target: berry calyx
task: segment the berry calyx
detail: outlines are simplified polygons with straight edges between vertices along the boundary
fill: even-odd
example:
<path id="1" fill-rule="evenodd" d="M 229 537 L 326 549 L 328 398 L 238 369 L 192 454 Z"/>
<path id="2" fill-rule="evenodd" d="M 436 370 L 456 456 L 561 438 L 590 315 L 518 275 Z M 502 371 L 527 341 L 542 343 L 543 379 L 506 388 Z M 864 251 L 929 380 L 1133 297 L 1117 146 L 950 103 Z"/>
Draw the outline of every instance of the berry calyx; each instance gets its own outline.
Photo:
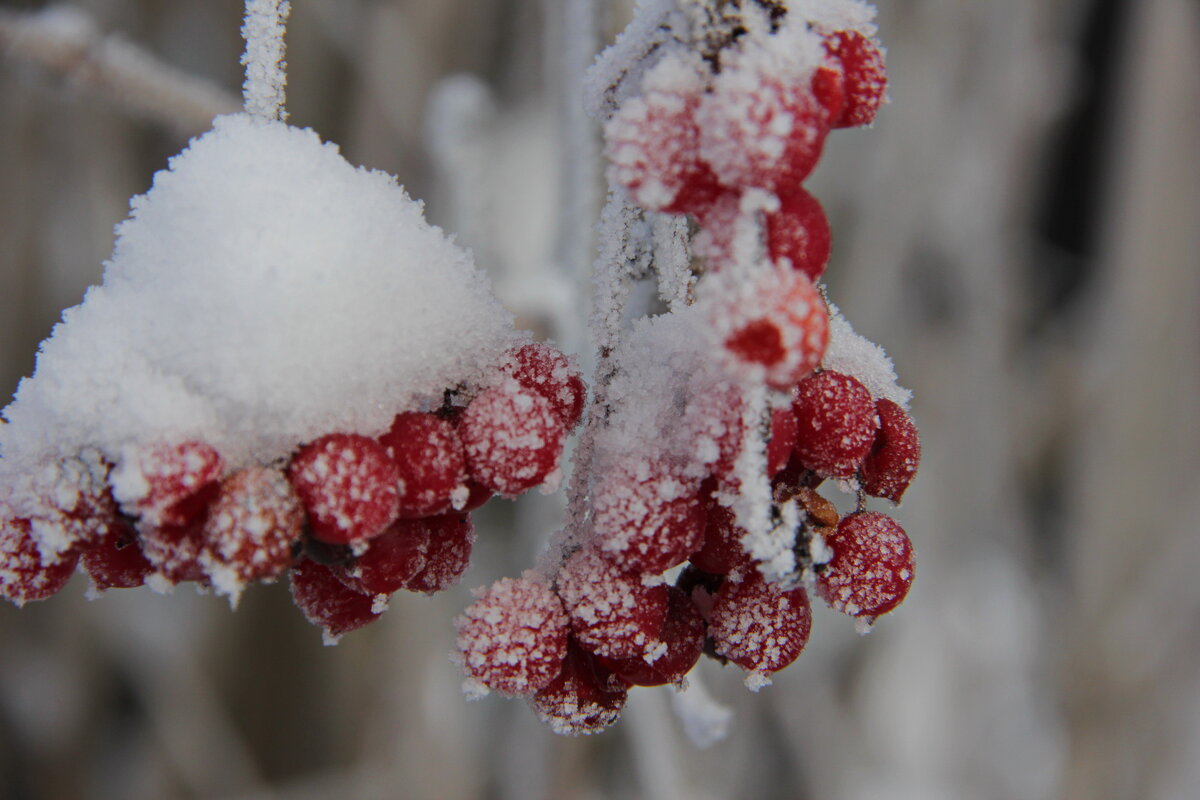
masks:
<path id="1" fill-rule="evenodd" d="M 914 555 L 910 540 L 901 526 L 892 518 L 879 512 L 863 511 L 844 516 L 834 530 L 825 533 L 825 543 L 833 554 L 832 559 L 818 569 L 817 592 L 832 608 L 857 617 L 875 617 L 893 610 L 907 595 L 914 576 Z"/>
<path id="2" fill-rule="evenodd" d="M 894 402 L 885 398 L 876 402 L 876 410 L 881 424 L 871 450 L 864 461 L 861 470 L 864 491 L 873 496 L 883 497 L 895 503 L 899 502 L 918 470 L 921 450 L 918 431 L 914 422 L 907 412 Z"/>
<path id="3" fill-rule="evenodd" d="M 365 541 L 381 533 L 398 515 L 400 506 L 397 467 L 382 445 L 371 438 L 354 434 L 337 433 L 324 436 L 301 448 L 292 461 L 287 473 L 306 511 L 313 537 L 330 543 L 341 544 Z"/>
<path id="4" fill-rule="evenodd" d="M 828 369 L 802 380 L 797 388 L 793 408 L 798 427 L 794 453 L 804 467 L 823 477 L 850 478 L 871 450 L 879 423 L 874 401 L 863 384 L 851 376 Z"/>
<path id="5" fill-rule="evenodd" d="M 395 463 L 401 488 L 399 499 L 399 515 L 404 518 L 418 518 L 444 513 L 450 509 L 454 492 L 465 483 L 467 477 L 465 457 L 462 444 L 453 426 L 449 421 L 430 413 L 410 412 L 397 415 L 389 431 L 378 440 Z"/>

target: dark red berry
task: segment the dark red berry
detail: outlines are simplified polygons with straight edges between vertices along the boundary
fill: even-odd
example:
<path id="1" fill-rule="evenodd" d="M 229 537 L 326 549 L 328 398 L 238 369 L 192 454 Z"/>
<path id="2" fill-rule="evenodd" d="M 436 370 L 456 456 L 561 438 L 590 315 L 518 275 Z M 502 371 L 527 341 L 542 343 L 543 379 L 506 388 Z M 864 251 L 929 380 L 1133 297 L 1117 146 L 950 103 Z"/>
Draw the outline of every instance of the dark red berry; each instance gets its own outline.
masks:
<path id="1" fill-rule="evenodd" d="M 389 595 L 407 585 L 426 566 L 431 540 L 430 526 L 426 520 L 402 520 L 395 521 L 385 532 L 369 541 L 365 546 L 365 550 L 348 565 L 333 567 L 334 574 L 350 588 L 367 595 Z"/>
<path id="2" fill-rule="evenodd" d="M 204 442 L 188 441 L 180 444 L 160 443 L 129 450 L 110 474 L 113 493 L 125 513 L 138 518 L 141 524 L 149 526 L 184 526 L 199 523 L 217 490 L 224 466 L 220 453 Z"/>
<path id="3" fill-rule="evenodd" d="M 609 670 L 631 684 L 641 686 L 654 686 L 680 683 L 699 659 L 704 645 L 706 629 L 705 622 L 689 594 L 676 587 L 670 587 L 668 611 L 658 638 L 658 642 L 646 656 L 623 659 L 610 659 L 598 657 L 599 662 Z"/>
<path id="4" fill-rule="evenodd" d="M 468 568 L 476 531 L 468 514 L 452 513 L 422 520 L 430 534 L 425 563 L 421 570 L 406 583 L 405 588 L 411 591 L 432 594 L 449 588 L 457 583 Z"/>
<path id="5" fill-rule="evenodd" d="M 887 76 L 882 48 L 871 39 L 853 30 L 836 31 L 825 38 L 826 50 L 842 65 L 844 100 L 841 111 L 832 122 L 833 127 L 840 128 L 866 126 L 872 123 L 884 99 L 887 85 Z"/>
<path id="6" fill-rule="evenodd" d="M 362 627 L 378 618 L 382 612 L 373 598 L 354 591 L 346 586 L 326 567 L 310 560 L 303 560 L 289 572 L 291 593 L 295 603 L 309 621 L 323 629 L 325 644 L 336 644 L 342 635 Z"/>
<path id="7" fill-rule="evenodd" d="M 560 672 L 550 683 L 531 698 L 530 703 L 538 717 L 557 734 L 578 735 L 599 733 L 617 721 L 627 699 L 628 685 L 621 679 L 613 675 L 591 655 L 571 641 Z"/>
<path id="8" fill-rule="evenodd" d="M 921 450 L 918 431 L 912 419 L 904 409 L 894 402 L 885 398 L 876 402 L 876 409 L 881 423 L 873 446 L 862 465 L 863 490 L 871 495 L 886 498 L 898 504 L 918 470 Z"/>
<path id="9" fill-rule="evenodd" d="M 368 437 L 352 434 L 337 433 L 324 436 L 301 448 L 290 465 L 288 475 L 302 502 L 314 537 L 335 544 L 362 542 L 380 534 L 399 514 L 399 471 L 382 445 Z"/>
<path id="10" fill-rule="evenodd" d="M 780 473 L 787 465 L 795 445 L 798 430 L 795 415 L 790 404 L 773 409 L 771 420 L 770 437 L 767 443 L 766 455 L 768 476 L 773 477 Z"/>
<path id="11" fill-rule="evenodd" d="M 786 590 L 766 582 L 756 572 L 739 583 L 727 580 L 716 593 L 709 622 L 709 635 L 713 640 L 716 652 L 749 672 L 765 677 L 787 666 L 797 658 L 807 642 L 811 627 L 811 608 L 804 588 Z"/>
<path id="12" fill-rule="evenodd" d="M 797 438 L 794 452 L 803 466 L 824 477 L 847 478 L 852 476 L 866 457 L 874 441 L 879 422 L 870 392 L 856 378 L 826 369 L 801 381 L 797 389 L 793 409 L 797 423 Z"/>
<path id="13" fill-rule="evenodd" d="M 508 379 L 504 384 L 485 390 L 475 397 L 463 414 L 458 430 L 464 444 L 471 478 L 496 493 L 512 497 L 541 484 L 557 469 L 566 433 L 565 426 L 548 401 L 538 393 L 524 388 L 514 380 Z"/>
<path id="14" fill-rule="evenodd" d="M 780 208 L 776 211 L 766 215 L 765 222 L 768 253 L 773 260 L 786 259 L 792 268 L 805 274 L 815 283 L 825 271 L 831 251 L 831 229 L 827 218 L 819 202 L 803 188 L 797 187 L 780 198 Z"/>
<path id="15" fill-rule="evenodd" d="M 653 646 L 667 612 L 668 596 L 665 585 L 645 586 L 639 575 L 625 572 L 594 550 L 585 548 L 574 554 L 564 564 L 557 577 L 557 588 L 570 617 L 573 632 L 580 645 L 591 652 L 611 658 L 641 657 Z"/>
<path id="16" fill-rule="evenodd" d="M 586 388 L 579 372 L 564 354 L 548 344 L 532 342 L 523 345 L 507 354 L 503 367 L 505 373 L 515 379 L 525 388 L 537 392 L 549 402 L 563 422 L 567 430 L 573 429 L 582 417 L 586 395 Z"/>
<path id="17" fill-rule="evenodd" d="M 742 573 L 748 572 L 751 565 L 750 557 L 741 544 L 741 539 L 747 532 L 737 525 L 733 511 L 711 496 L 707 499 L 706 518 L 703 546 L 690 555 L 689 562 L 704 572 L 716 575 L 727 575 L 736 570 Z"/>
<path id="18" fill-rule="evenodd" d="M 704 529 L 704 509 L 693 483 L 673 474 L 669 469 L 652 467 L 643 470 L 619 469 L 607 473 L 594 493 L 592 520 L 595 540 L 603 555 L 626 572 L 657 574 L 679 564 L 702 544 Z"/>
<path id="19" fill-rule="evenodd" d="M 80 563 L 91 579 L 93 589 L 98 592 L 114 588 L 131 588 L 142 586 L 154 568 L 142 552 L 136 531 L 125 522 L 111 525 L 107 534 L 81 551 Z"/>
<path id="20" fill-rule="evenodd" d="M 457 644 L 468 676 L 488 688 L 509 695 L 529 695 L 544 688 L 560 674 L 566 653 L 569 629 L 568 617 L 558 596 L 538 580 L 524 577 L 520 579 L 503 578 L 478 595 L 476 601 L 456 620 Z"/>
<path id="21" fill-rule="evenodd" d="M 0 595 L 19 607 L 28 602 L 44 600 L 61 590 L 74 572 L 78 559 L 78 552 L 71 550 L 51 560 L 44 560 L 29 521 L 25 519 L 0 517 Z"/>
<path id="22" fill-rule="evenodd" d="M 825 534 L 826 544 L 833 553 L 832 559 L 820 568 L 817 581 L 818 594 L 832 607 L 853 616 L 874 617 L 891 611 L 903 600 L 910 588 L 914 575 L 914 555 L 910 540 L 899 524 L 892 518 L 879 512 L 865 511 L 844 516 L 834 530 Z"/>
<path id="23" fill-rule="evenodd" d="M 467 477 L 465 457 L 462 444 L 454 427 L 449 421 L 430 413 L 411 412 L 397 415 L 389 431 L 378 439 L 396 464 L 401 488 L 399 502 L 400 516 L 404 518 L 417 518 L 439 514 L 450 510 L 454 492 L 464 485 Z"/>

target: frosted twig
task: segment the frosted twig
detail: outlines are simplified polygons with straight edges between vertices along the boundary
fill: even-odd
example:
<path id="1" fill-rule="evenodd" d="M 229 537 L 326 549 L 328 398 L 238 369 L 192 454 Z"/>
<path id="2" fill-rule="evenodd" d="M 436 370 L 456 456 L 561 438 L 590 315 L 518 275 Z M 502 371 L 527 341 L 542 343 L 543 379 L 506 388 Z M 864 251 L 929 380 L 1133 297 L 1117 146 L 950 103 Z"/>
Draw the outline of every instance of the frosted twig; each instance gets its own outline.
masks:
<path id="1" fill-rule="evenodd" d="M 268 120 L 285 120 L 287 115 L 284 107 L 286 79 L 286 70 L 284 34 L 290 9 L 289 0 L 247 0 L 244 22 L 241 31 L 247 46 L 240 62 L 246 67 L 246 77 L 243 86 L 244 109 L 251 115 Z"/>
<path id="2" fill-rule="evenodd" d="M 688 223 L 685 216 L 660 214 L 653 219 L 653 243 L 654 265 L 658 280 L 659 297 L 667 303 L 670 310 L 674 311 L 688 304 L 694 282 L 691 270 L 691 258 L 688 245 Z"/>
<path id="3" fill-rule="evenodd" d="M 236 111 L 239 105 L 235 97 L 209 81 L 193 76 L 166 63 L 145 49 L 114 35 L 104 36 L 86 11 L 73 6 L 55 6 L 38 12 L 22 13 L 0 10 L 0 45 L 10 57 L 37 64 L 64 77 L 74 86 L 87 89 L 118 103 L 136 115 L 166 124 L 178 132 L 190 135 L 207 128 L 215 116 Z"/>

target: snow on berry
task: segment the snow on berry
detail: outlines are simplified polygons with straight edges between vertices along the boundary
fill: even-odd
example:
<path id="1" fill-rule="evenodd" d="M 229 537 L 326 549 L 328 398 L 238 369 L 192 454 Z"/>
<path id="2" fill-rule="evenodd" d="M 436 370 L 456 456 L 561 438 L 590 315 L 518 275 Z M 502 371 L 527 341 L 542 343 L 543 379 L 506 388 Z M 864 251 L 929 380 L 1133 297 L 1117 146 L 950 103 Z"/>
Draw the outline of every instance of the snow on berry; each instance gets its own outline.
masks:
<path id="1" fill-rule="evenodd" d="M 865 386 L 876 400 L 887 398 L 903 408 L 907 408 L 912 393 L 898 384 L 893 363 L 881 347 L 855 332 L 850 324 L 835 306 L 830 305 L 830 331 L 829 344 L 822 362 L 822 368 L 852 376 Z"/>
<path id="2" fill-rule="evenodd" d="M 439 516 L 427 518 L 422 522 L 429 532 L 430 540 L 426 552 L 425 563 L 418 573 L 406 582 L 405 588 L 411 591 L 432 594 L 449 588 L 457 583 L 468 568 L 473 545 L 476 539 L 475 528 L 468 514 L 462 513 L 451 513 Z"/>
<path id="3" fill-rule="evenodd" d="M 216 497 L 211 504 L 204 528 L 205 546 L 200 558 L 202 566 L 217 593 L 228 596 L 235 604 L 245 584 L 255 580 L 272 580 L 282 574 L 293 561 L 293 545 L 300 540 L 303 531 L 304 515 L 298 495 L 281 470 L 252 467 L 237 472 L 222 482 Z"/>
<path id="4" fill-rule="evenodd" d="M 223 459 L 213 447 L 201 441 L 187 441 L 175 444 L 160 442 L 143 446 L 125 448 L 109 477 L 115 499 L 120 503 L 123 512 L 150 526 L 172 525 L 177 526 L 195 523 L 215 494 L 224 468 Z"/>
<path id="5" fill-rule="evenodd" d="M 414 520 L 399 519 L 378 536 L 370 540 L 349 565 L 332 567 L 335 575 L 350 588 L 367 595 L 389 595 L 405 586 L 426 567 L 432 536 L 430 523 L 424 519 Z"/>
<path id="6" fill-rule="evenodd" d="M 697 111 L 704 93 L 708 70 L 697 53 L 672 51 L 643 75 L 641 95 L 627 99 L 605 125 L 606 150 L 615 182 L 626 187 L 635 203 L 645 209 L 670 213 L 694 212 L 708 204 L 723 191 L 711 169 L 699 156 L 699 145 L 702 134 L 696 120 Z"/>
<path id="7" fill-rule="evenodd" d="M 28 602 L 43 600 L 58 592 L 67 583 L 75 569 L 79 554 L 73 550 L 56 557 L 43 558 L 28 520 L 5 516 L 0 508 L 0 595 L 19 607 Z"/>
<path id="8" fill-rule="evenodd" d="M 709 623 L 709 635 L 713 640 L 716 652 L 749 672 L 755 680 L 750 684 L 752 688 L 768 676 L 792 663 L 804 648 L 811 630 L 811 609 L 806 592 L 802 587 L 788 590 L 766 582 L 756 573 L 741 582 L 725 581 L 715 595 Z"/>
<path id="9" fill-rule="evenodd" d="M 290 569 L 290 589 L 294 603 L 311 623 L 323 628 L 325 645 L 335 645 L 344 634 L 362 627 L 378 618 L 382 612 L 373 597 L 356 592 L 343 584 L 328 567 L 309 560 L 304 560 Z"/>
<path id="10" fill-rule="evenodd" d="M 626 572 L 592 548 L 584 548 L 572 555 L 563 565 L 557 577 L 557 588 L 570 617 L 573 633 L 579 644 L 590 652 L 612 658 L 642 657 L 653 647 L 667 612 L 668 596 L 665 585 L 645 586 L 639 575 Z"/>
<path id="11" fill-rule="evenodd" d="M 825 45 L 829 53 L 841 66 L 844 98 L 840 111 L 832 121 L 833 128 L 842 128 L 868 126 L 873 122 L 885 98 L 887 79 L 883 50 L 877 42 L 855 30 L 840 30 L 825 37 Z"/>
<path id="12" fill-rule="evenodd" d="M 802 465 L 824 477 L 850 478 L 871 450 L 879 424 L 874 402 L 866 388 L 852 377 L 828 369 L 807 378 L 798 385 L 793 408 L 798 426 L 795 453 Z"/>
<path id="13" fill-rule="evenodd" d="M 857 617 L 875 617 L 893 610 L 906 596 L 914 576 L 914 553 L 908 535 L 894 519 L 880 512 L 864 511 L 844 516 L 835 529 L 824 533 L 825 544 L 832 552 L 832 558 L 818 571 L 817 592 L 832 608 Z"/>
<path id="14" fill-rule="evenodd" d="M 644 657 L 617 659 L 597 657 L 600 664 L 629 683 L 639 686 L 655 686 L 667 684 L 679 684 L 700 658 L 705 641 L 706 623 L 688 593 L 676 587 L 669 587 L 669 606 L 662 628 L 657 637 L 658 645 Z"/>
<path id="15" fill-rule="evenodd" d="M 874 443 L 861 468 L 864 491 L 871 495 L 887 498 L 894 503 L 898 503 L 918 470 L 921 450 L 918 431 L 911 417 L 898 405 L 887 398 L 876 401 L 876 410 L 880 420 L 880 426 Z"/>
<path id="16" fill-rule="evenodd" d="M 458 649 L 473 692 L 493 690 L 509 695 L 529 695 L 544 688 L 560 673 L 567 650 L 569 627 L 568 617 L 558 596 L 540 581 L 528 574 L 520 579 L 502 578 L 485 590 L 476 590 L 476 600 L 456 621 Z"/>
<path id="17" fill-rule="evenodd" d="M 612 675 L 596 658 L 571 641 L 561 671 L 549 684 L 530 699 L 530 703 L 538 717 L 556 733 L 562 735 L 582 735 L 600 733 L 618 720 L 627 699 L 628 686 L 621 678 Z"/>
<path id="18" fill-rule="evenodd" d="M 593 537 L 602 554 L 626 572 L 658 574 L 682 562 L 702 544 L 704 533 L 704 509 L 697 491 L 697 484 L 678 474 L 664 463 L 635 460 L 621 468 L 607 470 L 593 494 L 592 513 Z"/>
<path id="19" fill-rule="evenodd" d="M 133 588 L 144 584 L 154 568 L 143 553 L 136 531 L 126 523 L 118 523 L 111 526 L 107 534 L 81 551 L 80 564 L 91 580 L 92 595 L 113 588 Z"/>
<path id="20" fill-rule="evenodd" d="M 193 581 L 207 586 L 208 582 L 201 560 L 205 545 L 204 530 L 204 517 L 192 524 L 177 526 L 142 526 L 138 528 L 142 552 L 155 569 L 147 578 L 147 583 L 155 592 L 166 593 L 178 584 Z"/>
<path id="21" fill-rule="evenodd" d="M 529 342 L 508 353 L 502 366 L 504 373 L 512 377 L 525 388 L 535 391 L 549 401 L 568 430 L 573 429 L 582 417 L 586 395 L 586 388 L 579 372 L 565 355 L 546 343 Z"/>
<path id="22" fill-rule="evenodd" d="M 371 438 L 354 434 L 336 433 L 324 436 L 300 449 L 289 466 L 288 476 L 301 500 L 314 537 L 332 543 L 355 543 L 365 541 L 381 533 L 399 515 L 399 470 L 382 445 Z"/>
<path id="23" fill-rule="evenodd" d="M 706 466 L 706 474 L 722 480 L 731 476 L 743 445 L 745 430 L 742 417 L 745 404 L 740 387 L 723 382 L 694 392 L 687 402 L 682 418 L 682 439 L 692 445 L 692 459 Z"/>
<path id="24" fill-rule="evenodd" d="M 396 416 L 389 431 L 378 439 L 396 465 L 401 488 L 399 499 L 400 517 L 417 518 L 444 513 L 450 509 L 454 492 L 464 485 L 467 477 L 465 457 L 462 443 L 451 422 L 429 413 L 407 412 Z"/>
<path id="25" fill-rule="evenodd" d="M 809 193 L 802 188 L 797 187 L 780 196 L 780 206 L 778 210 L 766 215 L 765 223 L 768 254 L 772 260 L 786 259 L 792 268 L 802 272 L 815 282 L 824 272 L 831 252 L 831 231 L 828 220 L 820 203 Z"/>
<path id="26" fill-rule="evenodd" d="M 484 390 L 474 398 L 463 413 L 458 430 L 464 444 L 469 472 L 472 479 L 501 495 L 515 496 L 546 481 L 557 468 L 566 435 L 565 426 L 551 404 L 542 395 L 523 387 L 510 377 L 500 384 Z"/>

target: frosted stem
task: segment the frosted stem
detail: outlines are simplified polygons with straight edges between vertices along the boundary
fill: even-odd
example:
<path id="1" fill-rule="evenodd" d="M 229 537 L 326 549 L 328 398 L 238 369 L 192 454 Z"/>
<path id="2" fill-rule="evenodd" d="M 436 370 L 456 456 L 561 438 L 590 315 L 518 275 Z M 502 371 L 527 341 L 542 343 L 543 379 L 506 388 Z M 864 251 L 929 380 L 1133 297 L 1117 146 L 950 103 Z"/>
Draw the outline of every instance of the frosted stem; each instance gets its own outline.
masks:
<path id="1" fill-rule="evenodd" d="M 286 79 L 286 70 L 284 34 L 290 9 L 289 0 L 246 0 L 246 11 L 241 32 L 247 46 L 240 62 L 245 66 L 245 81 L 243 85 L 244 108 L 247 113 L 265 120 L 285 120 L 287 115 L 284 107 Z"/>

